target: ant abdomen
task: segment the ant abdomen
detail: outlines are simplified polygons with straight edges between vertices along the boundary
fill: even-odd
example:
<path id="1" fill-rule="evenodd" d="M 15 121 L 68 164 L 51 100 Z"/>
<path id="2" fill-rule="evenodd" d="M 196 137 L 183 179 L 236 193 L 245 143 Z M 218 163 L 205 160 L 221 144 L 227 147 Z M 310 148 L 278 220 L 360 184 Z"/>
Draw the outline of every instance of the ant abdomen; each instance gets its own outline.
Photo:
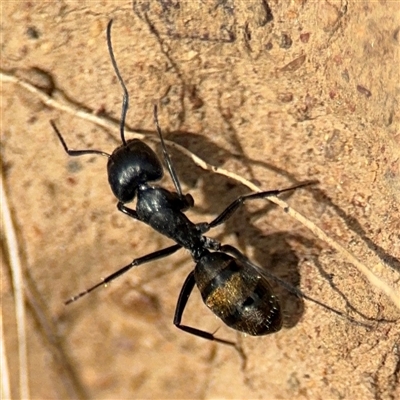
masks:
<path id="1" fill-rule="evenodd" d="M 205 254 L 197 263 L 194 273 L 195 279 L 205 304 L 227 325 L 236 330 L 255 336 L 269 334 L 280 330 L 282 326 L 282 316 L 278 299 L 274 296 L 272 288 L 266 279 L 260 272 L 225 253 L 219 252 Z"/>
<path id="2" fill-rule="evenodd" d="M 113 193 L 120 202 L 125 203 L 131 202 L 135 196 L 139 185 L 148 182 L 161 180 L 163 173 L 163 168 L 159 159 L 153 150 L 145 143 L 137 139 L 132 139 L 115 149 L 109 158 L 107 167 L 109 183 Z"/>

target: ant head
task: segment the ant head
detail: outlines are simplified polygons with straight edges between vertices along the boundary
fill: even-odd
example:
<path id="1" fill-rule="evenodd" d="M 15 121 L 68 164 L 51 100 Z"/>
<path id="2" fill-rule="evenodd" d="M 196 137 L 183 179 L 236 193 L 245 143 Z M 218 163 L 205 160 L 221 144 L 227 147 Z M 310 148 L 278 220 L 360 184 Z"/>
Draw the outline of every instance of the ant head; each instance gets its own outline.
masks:
<path id="1" fill-rule="evenodd" d="M 115 149 L 109 158 L 107 167 L 109 184 L 114 194 L 119 201 L 123 203 L 127 203 L 133 200 L 139 185 L 151 181 L 157 181 L 161 179 L 163 175 L 163 170 L 162 165 L 156 154 L 149 146 L 137 139 L 132 139 Z"/>

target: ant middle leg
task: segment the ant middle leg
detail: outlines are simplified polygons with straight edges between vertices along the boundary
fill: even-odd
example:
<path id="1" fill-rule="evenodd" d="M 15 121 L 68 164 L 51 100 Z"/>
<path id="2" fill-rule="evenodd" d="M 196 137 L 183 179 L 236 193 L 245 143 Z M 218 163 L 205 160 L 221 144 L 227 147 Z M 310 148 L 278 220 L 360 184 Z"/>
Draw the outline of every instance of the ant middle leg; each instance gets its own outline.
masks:
<path id="1" fill-rule="evenodd" d="M 241 206 L 248 200 L 262 199 L 267 198 L 272 196 L 276 196 L 280 194 L 317 183 L 316 181 L 307 181 L 287 188 L 267 191 L 248 194 L 249 195 L 243 195 L 239 197 L 235 200 L 217 217 L 209 223 L 202 223 L 198 224 L 198 227 L 202 233 L 204 233 L 213 228 L 227 221 L 237 210 Z"/>
<path id="2" fill-rule="evenodd" d="M 177 303 L 173 322 L 176 327 L 186 332 L 199 337 L 212 341 L 232 346 L 237 345 L 233 342 L 217 338 L 212 334 L 208 332 L 195 328 L 181 324 L 182 316 L 187 304 L 188 300 L 193 289 L 196 283 L 193 270 L 189 274 L 186 279 L 182 287 Z"/>

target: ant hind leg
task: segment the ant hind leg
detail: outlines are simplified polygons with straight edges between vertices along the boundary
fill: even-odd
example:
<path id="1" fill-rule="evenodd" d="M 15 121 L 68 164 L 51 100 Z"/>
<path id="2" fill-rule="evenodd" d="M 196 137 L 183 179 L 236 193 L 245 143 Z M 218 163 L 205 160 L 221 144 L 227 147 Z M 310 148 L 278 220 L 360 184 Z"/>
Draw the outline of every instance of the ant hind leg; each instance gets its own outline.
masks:
<path id="1" fill-rule="evenodd" d="M 212 334 L 208 332 L 181 324 L 182 316 L 187 304 L 188 300 L 193 289 L 196 283 L 194 275 L 194 271 L 191 271 L 187 277 L 183 285 L 178 299 L 173 322 L 176 327 L 186 332 L 205 339 L 223 344 L 233 346 L 237 345 L 233 342 L 217 338 Z"/>

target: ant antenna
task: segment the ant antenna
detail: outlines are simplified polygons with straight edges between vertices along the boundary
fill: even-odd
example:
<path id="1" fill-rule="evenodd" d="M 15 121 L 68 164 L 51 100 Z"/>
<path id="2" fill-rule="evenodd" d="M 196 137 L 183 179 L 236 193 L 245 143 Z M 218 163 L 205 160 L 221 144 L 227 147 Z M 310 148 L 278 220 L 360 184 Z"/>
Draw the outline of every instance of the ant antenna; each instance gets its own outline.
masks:
<path id="1" fill-rule="evenodd" d="M 116 75 L 118 79 L 123 90 L 123 100 L 121 117 L 120 124 L 120 133 L 122 142 L 125 147 L 127 144 L 125 137 L 124 130 L 126 117 L 129 105 L 129 96 L 128 91 L 120 73 L 114 56 L 111 40 L 111 29 L 113 21 L 111 18 L 107 26 L 107 31 L 106 35 L 107 39 L 107 44 L 112 64 Z"/>
<path id="2" fill-rule="evenodd" d="M 67 145 L 63 137 L 55 124 L 54 120 L 50 120 L 50 123 L 58 137 L 64 149 L 69 156 L 79 156 L 87 154 L 95 154 L 108 157 L 110 159 L 111 155 L 107 153 L 100 150 L 89 149 L 83 150 L 70 150 Z"/>
<path id="3" fill-rule="evenodd" d="M 180 184 L 178 179 L 177 174 L 174 168 L 171 160 L 166 148 L 165 144 L 159 124 L 158 119 L 158 108 L 156 104 L 155 104 L 153 109 L 154 121 L 156 128 L 158 134 L 161 142 L 162 150 L 165 161 L 169 172 L 172 179 L 177 192 L 180 198 L 184 197 L 183 196 Z"/>

